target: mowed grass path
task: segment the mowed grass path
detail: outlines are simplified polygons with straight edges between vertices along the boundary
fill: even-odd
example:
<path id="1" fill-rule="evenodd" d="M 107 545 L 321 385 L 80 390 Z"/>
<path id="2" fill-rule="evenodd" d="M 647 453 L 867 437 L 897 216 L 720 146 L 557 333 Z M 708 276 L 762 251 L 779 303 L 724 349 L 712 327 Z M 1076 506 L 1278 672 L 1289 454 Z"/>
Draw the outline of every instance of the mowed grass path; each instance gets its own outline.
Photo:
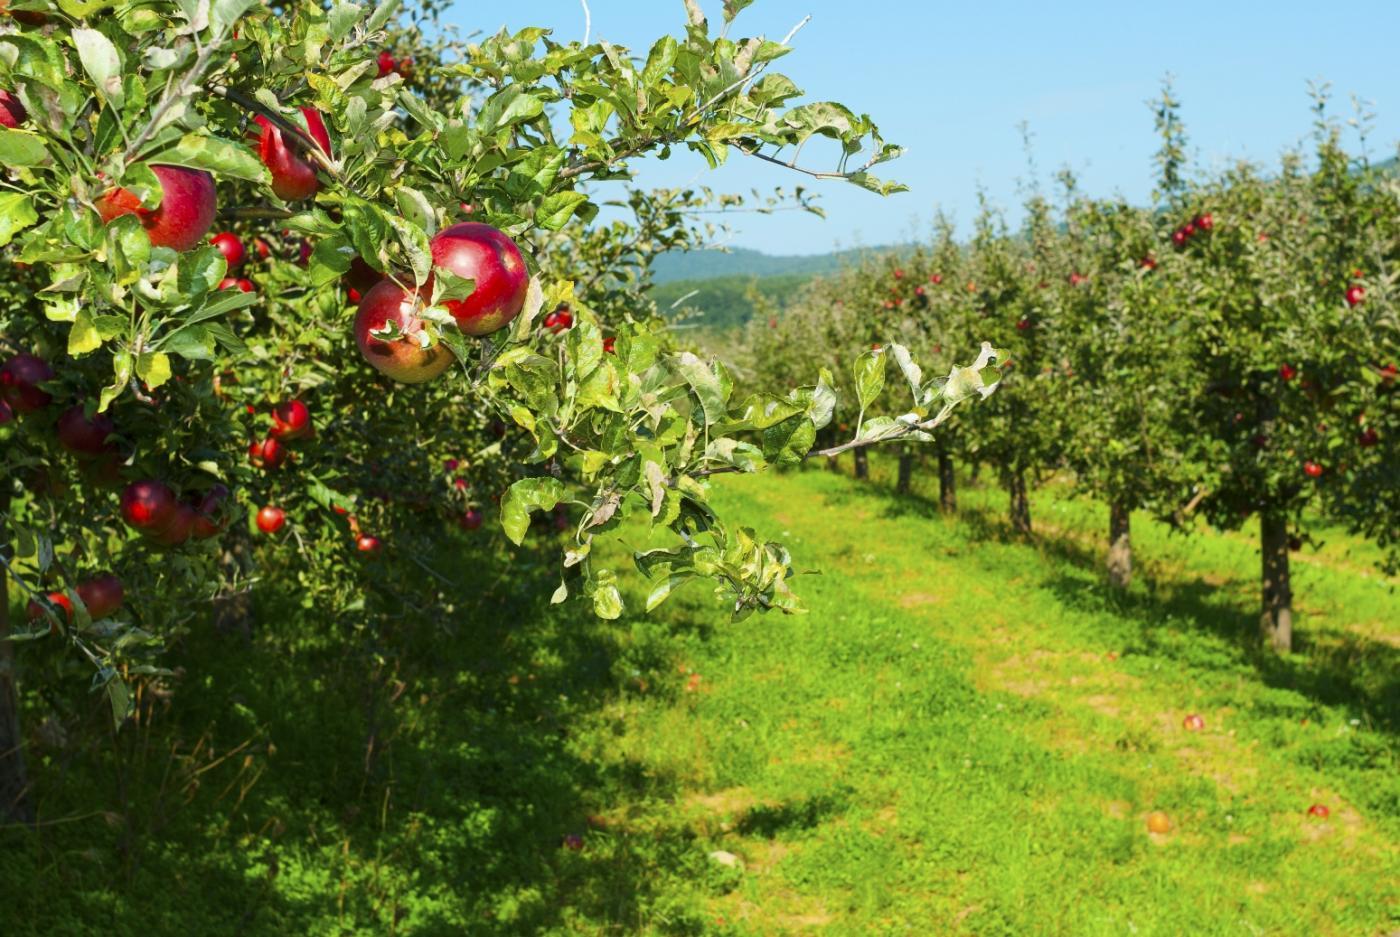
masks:
<path id="1" fill-rule="evenodd" d="M 1251 580 L 1257 561 L 1244 537 L 1173 538 L 1140 522 L 1141 583 L 1124 599 L 1109 593 L 1095 568 L 1095 508 L 1045 495 L 1035 505 L 1052 534 L 1030 543 L 1004 540 L 990 514 L 1001 496 L 964 492 L 973 509 L 957 521 L 938 518 L 921 498 L 902 498 L 827 472 L 808 472 L 726 481 L 721 500 L 761 528 L 789 539 L 798 562 L 824 571 L 799 581 L 811 614 L 694 628 L 704 601 L 671 612 L 681 651 L 667 693 L 639 692 L 608 705 L 582 740 L 587 757 L 656 778 L 654 793 L 607 806 L 605 830 L 588 834 L 584 851 L 611 852 L 610 840 L 683 826 L 698 851 L 726 851 L 739 863 L 694 884 L 708 932 L 744 934 L 1388 934 L 1400 926 L 1400 783 L 1396 759 L 1396 647 L 1388 643 L 1400 618 L 1393 584 L 1325 552 L 1300 573 L 1301 643 L 1317 654 L 1284 662 L 1249 649 Z M 1167 812 L 1172 831 L 1149 835 L 1146 815 Z M 1204 716 L 1205 730 L 1191 733 L 1181 724 L 1188 712 Z M 1314 802 L 1330 808 L 1326 820 L 1306 815 Z M 641 926 L 667 931 L 662 918 Z"/>
<path id="2" fill-rule="evenodd" d="M 41 826 L 0 830 L 0 935 L 140 937 L 619 935 L 1331 935 L 1387 937 L 1400 929 L 1400 604 L 1394 584 L 1373 573 L 1367 547 L 1333 533 L 1298 556 L 1299 653 L 1285 659 L 1255 649 L 1255 555 L 1247 535 L 1179 537 L 1139 522 L 1139 578 L 1125 597 L 1101 583 L 1103 509 L 1052 487 L 1033 499 L 1038 534 L 1027 543 L 1005 535 L 1003 496 L 992 487 L 962 491 L 963 514 L 942 518 L 926 496 L 892 496 L 883 458 L 873 484 L 818 470 L 721 480 L 716 498 L 762 533 L 789 541 L 799 567 L 823 570 L 796 583 L 811 613 L 730 621 L 703 586 L 687 586 L 656 614 L 602 623 L 576 604 L 550 608 L 557 544 L 538 532 L 534 548 L 500 555 L 496 538 L 450 536 L 427 562 L 461 589 L 461 606 L 430 618 L 386 612 L 334 619 L 288 602 L 281 590 L 254 593 L 258 614 L 251 640 L 196 627 L 167 658 L 187 674 L 141 723 L 111 733 L 105 704 L 76 685 L 70 742 L 31 693 L 28 716 Z M 1148 834 L 1148 812 L 1167 813 L 1171 832 Z M 645 586 L 633 575 L 626 584 L 635 609 Z M 1204 716 L 1203 732 L 1182 728 L 1188 712 Z M 46 649 L 33 645 L 27 666 L 44 667 Z M 1306 816 L 1314 802 L 1330 808 L 1327 819 Z"/>

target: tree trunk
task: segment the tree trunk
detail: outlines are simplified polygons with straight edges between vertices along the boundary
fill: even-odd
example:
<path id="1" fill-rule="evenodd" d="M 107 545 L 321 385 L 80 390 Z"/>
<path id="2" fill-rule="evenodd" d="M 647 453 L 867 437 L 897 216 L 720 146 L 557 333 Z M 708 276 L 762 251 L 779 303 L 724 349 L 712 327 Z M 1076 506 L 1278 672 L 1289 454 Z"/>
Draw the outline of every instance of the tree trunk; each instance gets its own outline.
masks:
<path id="1" fill-rule="evenodd" d="M 854 449 L 854 477 L 858 479 L 868 479 L 869 475 L 868 458 L 868 454 L 865 447 Z"/>
<path id="2" fill-rule="evenodd" d="M 1117 589 L 1127 589 L 1131 581 L 1132 571 L 1132 552 L 1130 534 L 1130 507 L 1120 499 L 1114 499 L 1110 504 L 1109 546 L 1107 560 L 1107 568 L 1110 584 Z"/>
<path id="3" fill-rule="evenodd" d="M 1031 520 L 1024 471 L 1020 469 L 1015 469 L 1010 473 L 1008 481 L 1008 491 L 1010 498 L 1010 519 L 1013 530 L 1019 534 L 1026 535 L 1031 534 Z"/>
<path id="4" fill-rule="evenodd" d="M 5 639 L 9 632 L 9 600 L 8 577 L 5 568 L 0 565 L 0 821 L 30 823 L 33 819 L 24 755 L 18 698 L 15 679 L 13 644 Z M 0 548 L 8 559 L 10 555 L 8 526 L 0 528 Z M 8 514 L 9 496 L 0 496 L 0 514 Z"/>
<path id="5" fill-rule="evenodd" d="M 979 482 L 982 465 L 981 460 L 973 460 L 971 464 L 969 480 L 972 487 L 977 487 Z"/>
<path id="6" fill-rule="evenodd" d="M 1262 609 L 1261 626 L 1263 634 L 1275 650 L 1286 653 L 1291 651 L 1292 623 L 1292 599 L 1287 526 L 1286 518 L 1280 513 L 1266 512 L 1261 515 L 1262 589 Z"/>
<path id="7" fill-rule="evenodd" d="M 914 453 L 906 448 L 900 455 L 898 465 L 898 472 L 896 489 L 897 493 L 904 495 L 910 493 L 911 487 L 914 462 Z"/>
<path id="8" fill-rule="evenodd" d="M 957 510 L 956 485 L 954 470 L 954 464 L 951 456 L 940 442 L 937 447 L 939 490 L 939 505 L 941 510 L 951 513 Z"/>
<path id="9" fill-rule="evenodd" d="M 227 547 L 222 553 L 219 561 L 222 574 L 226 581 L 233 584 L 233 591 L 216 597 L 213 603 L 213 618 L 216 631 L 221 634 L 238 634 L 247 642 L 251 640 L 253 625 L 252 595 L 249 585 L 252 569 L 251 549 L 246 529 L 240 528 L 229 531 L 226 537 Z"/>

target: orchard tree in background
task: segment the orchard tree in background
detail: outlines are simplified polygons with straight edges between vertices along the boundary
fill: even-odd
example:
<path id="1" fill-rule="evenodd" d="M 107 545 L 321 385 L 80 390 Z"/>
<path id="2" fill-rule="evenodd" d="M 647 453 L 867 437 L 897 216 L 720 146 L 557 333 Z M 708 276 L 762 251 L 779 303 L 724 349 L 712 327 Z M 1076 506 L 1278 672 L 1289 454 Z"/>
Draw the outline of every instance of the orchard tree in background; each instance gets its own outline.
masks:
<path id="1" fill-rule="evenodd" d="M 629 179 L 628 159 L 684 147 L 716 166 L 736 152 L 884 194 L 898 189 L 870 172 L 898 154 L 869 119 L 834 103 L 799 103 L 796 85 L 769 69 L 788 43 L 726 37 L 741 3 L 726 3 L 721 36 L 691 0 L 682 36 L 661 38 L 639 59 L 606 42 L 557 42 L 542 28 L 498 33 L 461 52 L 435 24 L 442 5 L 283 4 L 13 0 L 0 24 L 0 159 L 5 167 L 0 193 L 0 414 L 4 571 L 28 606 L 28 623 L 0 621 L 0 801 L 13 816 L 29 818 L 11 647 L 62 647 L 50 660 L 60 683 L 88 668 L 119 725 L 133 710 L 132 683 L 171 680 L 158 655 L 214 601 L 218 620 L 248 628 L 250 588 L 285 590 L 370 638 L 384 623 L 454 599 L 429 561 L 454 529 L 480 537 L 487 516 L 517 545 L 535 525 L 560 553 L 558 601 L 579 595 L 606 619 L 623 613 L 616 571 L 594 561 L 594 540 L 635 516 L 670 532 L 674 545 L 635 557 L 655 583 L 648 609 L 690 579 L 711 579 L 738 618 L 756 610 L 797 608 L 786 549 L 727 523 L 708 503 L 708 476 L 805 460 L 837 403 L 827 374 L 739 398 L 726 366 L 683 349 L 641 294 L 654 250 L 684 244 L 694 193 L 628 194 L 635 224 L 591 230 L 604 185 Z M 992 391 L 997 359 L 987 347 L 975 363 L 931 380 L 900 350 L 915 403 L 897 418 L 875 415 L 887 356 L 864 351 L 851 381 L 861 419 L 823 454 L 927 436 L 960 402 Z M 832 141 L 837 166 L 818 171 L 796 161 L 813 138 Z"/>

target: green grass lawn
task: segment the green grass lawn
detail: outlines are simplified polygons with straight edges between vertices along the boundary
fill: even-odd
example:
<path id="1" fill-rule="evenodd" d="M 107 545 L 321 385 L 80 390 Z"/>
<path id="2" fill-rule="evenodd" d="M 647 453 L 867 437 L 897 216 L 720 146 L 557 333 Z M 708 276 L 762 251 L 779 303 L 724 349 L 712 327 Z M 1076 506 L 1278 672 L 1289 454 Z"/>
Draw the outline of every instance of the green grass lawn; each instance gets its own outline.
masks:
<path id="1" fill-rule="evenodd" d="M 204 634 L 176 650 L 189 675 L 149 722 L 98 745 L 35 744 L 44 821 L 37 832 L 0 832 L 1 934 L 891 934 L 1390 935 L 1400 924 L 1400 596 L 1367 565 L 1373 553 L 1333 531 L 1298 560 L 1299 653 L 1285 660 L 1254 648 L 1256 555 L 1246 534 L 1180 536 L 1136 518 L 1139 576 L 1127 596 L 1110 593 L 1097 570 L 1107 513 L 1056 488 L 1034 498 L 1038 535 L 1027 543 L 1006 535 L 998 491 L 966 489 L 959 518 L 939 517 L 927 497 L 890 494 L 880 461 L 874 485 L 819 470 L 723 481 L 724 506 L 792 547 L 809 614 L 730 623 L 703 588 L 690 586 L 654 617 L 607 624 L 544 605 L 553 574 L 529 554 L 504 567 L 465 543 L 442 553 L 472 594 L 464 612 L 428 627 L 304 621 L 296 611 L 265 606 L 253 642 Z M 1171 832 L 1148 834 L 1148 812 L 1167 813 Z M 1204 716 L 1203 732 L 1183 729 L 1186 713 Z M 1307 817 L 1311 803 L 1328 805 L 1328 819 Z"/>

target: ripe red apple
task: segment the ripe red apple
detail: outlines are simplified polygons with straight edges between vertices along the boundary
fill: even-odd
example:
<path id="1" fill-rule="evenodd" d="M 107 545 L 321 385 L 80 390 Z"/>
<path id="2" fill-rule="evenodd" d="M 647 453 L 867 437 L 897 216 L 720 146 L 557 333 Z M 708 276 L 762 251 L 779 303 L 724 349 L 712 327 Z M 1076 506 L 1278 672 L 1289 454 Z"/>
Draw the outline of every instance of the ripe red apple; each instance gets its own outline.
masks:
<path id="1" fill-rule="evenodd" d="M 124 589 L 121 580 L 113 574 L 107 573 L 77 585 L 76 591 L 86 607 L 92 619 L 99 620 L 108 617 L 121 608 L 124 602 Z"/>
<path id="2" fill-rule="evenodd" d="M 1319 803 L 1315 803 L 1310 806 L 1307 811 L 1308 816 L 1324 819 L 1330 816 L 1330 810 L 1326 805 Z"/>
<path id="3" fill-rule="evenodd" d="M 285 441 L 301 440 L 313 434 L 313 428 L 309 410 L 303 402 L 297 399 L 291 399 L 278 404 L 272 412 L 273 425 L 270 432 L 273 437 Z"/>
<path id="4" fill-rule="evenodd" d="M 253 250 L 258 260 L 265 261 L 271 256 L 271 248 L 267 241 L 261 238 L 256 238 L 253 243 Z"/>
<path id="5" fill-rule="evenodd" d="M 898 280 L 903 279 L 904 275 L 904 269 L 896 269 L 893 273 L 895 279 Z"/>
<path id="6" fill-rule="evenodd" d="M 211 242 L 225 257 L 227 269 L 231 271 L 243 263 L 246 251 L 242 242 L 235 234 L 229 232 L 222 232 L 211 237 Z"/>
<path id="7" fill-rule="evenodd" d="M 191 532 L 194 538 L 200 540 L 209 539 L 218 535 L 226 528 L 228 520 L 227 511 L 227 502 L 230 495 L 229 489 L 224 484 L 215 484 L 204 494 L 195 507 L 195 516 Z"/>
<path id="8" fill-rule="evenodd" d="M 943 280 L 942 275 L 935 273 L 930 276 L 929 282 L 935 285 L 940 285 Z"/>
<path id="9" fill-rule="evenodd" d="M 573 323 L 573 316 L 569 305 L 562 305 L 544 317 L 543 326 L 548 330 L 556 334 L 569 329 Z"/>
<path id="10" fill-rule="evenodd" d="M 377 537 L 370 535 L 360 535 L 357 539 L 356 544 L 357 550 L 362 553 L 376 555 L 380 553 L 382 548 L 381 541 Z"/>
<path id="11" fill-rule="evenodd" d="M 286 201 L 306 199 L 315 195 L 320 187 L 315 167 L 299 155 L 307 147 L 299 138 L 290 144 L 284 139 L 281 129 L 261 114 L 254 118 L 259 127 L 258 142 L 259 156 L 271 173 L 273 192 Z M 313 108 L 303 107 L 301 111 L 306 121 L 308 133 L 328 157 L 332 151 L 328 133 L 320 113 Z"/>
<path id="12" fill-rule="evenodd" d="M 255 286 L 251 281 L 245 278 L 224 277 L 219 284 L 217 289 L 224 290 L 236 289 L 246 293 L 255 291 Z"/>
<path id="13" fill-rule="evenodd" d="M 482 526 L 484 518 L 480 511 L 474 508 L 470 508 L 462 516 L 460 520 L 461 526 L 468 531 L 472 531 L 478 529 Z"/>
<path id="14" fill-rule="evenodd" d="M 1184 246 L 1188 237 L 1184 229 L 1179 228 L 1170 236 L 1174 244 L 1179 247 Z"/>
<path id="15" fill-rule="evenodd" d="M 73 603 L 65 592 L 49 592 L 46 597 L 49 603 L 58 608 L 60 617 L 66 622 L 71 622 L 73 615 Z M 27 615 L 30 621 L 34 621 L 45 617 L 48 610 L 36 600 L 31 599 L 27 606 Z M 57 627 L 52 625 L 50 633 L 57 632 Z"/>
<path id="16" fill-rule="evenodd" d="M 1031 326 L 1030 320 L 1026 318 L 1022 318 L 1016 322 L 1016 327 L 1018 331 L 1027 331 Z"/>
<path id="17" fill-rule="evenodd" d="M 1072 272 L 1069 277 L 1069 282 L 1071 286 L 1078 286 L 1083 283 L 1087 282 L 1088 278 L 1076 272 Z"/>
<path id="18" fill-rule="evenodd" d="M 173 491 L 161 481 L 147 479 L 130 483 L 121 494 L 120 505 L 123 518 L 128 525 L 144 533 L 157 533 L 169 526 L 176 516 L 177 500 Z"/>
<path id="19" fill-rule="evenodd" d="M 194 508 L 187 503 L 178 502 L 171 520 L 163 529 L 147 534 L 151 541 L 158 545 L 171 547 L 183 545 L 192 535 L 198 516 Z"/>
<path id="20" fill-rule="evenodd" d="M 616 337 L 611 336 L 603 338 L 602 346 L 605 353 L 610 354 L 614 354 L 616 353 L 615 349 Z"/>
<path id="21" fill-rule="evenodd" d="M 262 440 L 255 440 L 249 447 L 249 461 L 255 467 L 271 470 L 279 468 L 287 461 L 288 451 L 276 438 L 269 437 Z"/>
<path id="22" fill-rule="evenodd" d="M 447 301 L 445 305 L 465 334 L 479 336 L 497 331 L 515 318 L 524 306 L 529 284 L 529 273 L 520 250 L 508 236 L 492 226 L 475 222 L 460 222 L 440 231 L 431 241 L 433 263 L 460 277 L 475 280 L 474 292 L 465 299 Z"/>
<path id="23" fill-rule="evenodd" d="M 354 321 L 353 332 L 361 354 L 374 368 L 394 380 L 405 383 L 422 383 L 436 378 L 454 362 L 455 357 L 445 345 L 440 343 L 426 348 L 421 345 L 419 339 L 423 331 L 423 324 L 417 313 L 417 295 L 404 289 L 391 280 L 384 280 L 368 292 L 360 302 Z M 392 323 L 403 336 L 387 341 L 370 333 L 383 331 Z"/>
<path id="24" fill-rule="evenodd" d="M 1148 815 L 1146 822 L 1149 832 L 1157 834 L 1165 834 L 1171 831 L 1172 827 L 1170 819 L 1166 813 L 1159 811 L 1154 811 Z"/>
<path id="25" fill-rule="evenodd" d="M 93 458 L 111 451 L 106 439 L 115 433 L 115 422 L 106 414 L 95 413 L 91 419 L 87 417 L 84 405 L 77 404 L 64 411 L 56 425 L 56 434 L 61 445 L 69 452 L 81 458 Z"/>
<path id="26" fill-rule="evenodd" d="M 378 77 L 383 78 L 395 70 L 395 57 L 388 50 L 384 50 L 379 53 L 377 59 Z"/>
<path id="27" fill-rule="evenodd" d="M 279 531 L 285 525 L 286 517 L 284 510 L 279 507 L 271 506 L 264 506 L 259 511 L 256 517 L 256 525 L 261 532 L 267 534 L 273 534 Z"/>
<path id="28" fill-rule="evenodd" d="M 1295 368 L 1288 364 L 1282 364 L 1279 369 L 1279 374 L 1282 380 L 1287 381 L 1293 380 L 1297 373 Z"/>
<path id="29" fill-rule="evenodd" d="M 136 215 L 147 232 L 152 245 L 168 247 L 178 251 L 187 251 L 202 242 L 214 220 L 217 208 L 217 195 L 213 178 L 207 171 L 154 164 L 151 168 L 161 185 L 162 198 L 159 206 L 152 210 L 142 208 L 138 197 L 127 189 L 117 188 L 109 191 L 95 203 L 104 224 L 129 213 Z"/>
<path id="30" fill-rule="evenodd" d="M 1202 231 L 1209 231 L 1213 229 L 1213 216 L 1209 213 L 1204 213 L 1196 217 L 1194 224 L 1196 228 Z"/>
<path id="31" fill-rule="evenodd" d="M 1377 445 L 1379 441 L 1379 433 L 1372 427 L 1368 427 L 1361 432 L 1358 436 L 1358 442 L 1360 446 L 1367 448 Z"/>
<path id="32" fill-rule="evenodd" d="M 47 406 L 53 397 L 38 385 L 55 379 L 54 373 L 46 361 L 32 354 L 20 353 L 9 359 L 0 369 L 0 397 L 17 413 L 33 412 Z"/>
<path id="33" fill-rule="evenodd" d="M 1303 468 L 1305 473 L 1308 477 L 1316 479 L 1320 477 L 1324 471 L 1323 466 L 1313 461 L 1305 461 Z"/>
<path id="34" fill-rule="evenodd" d="M 12 129 L 17 128 L 27 120 L 27 112 L 18 98 L 4 90 L 0 90 L 0 125 Z"/>
<path id="35" fill-rule="evenodd" d="M 1203 717 L 1198 714 L 1193 713 L 1186 716 L 1183 721 L 1183 727 L 1188 731 L 1199 731 L 1204 730 L 1205 724 Z"/>
<path id="36" fill-rule="evenodd" d="M 1197 233 L 1194 223 L 1189 222 L 1183 226 L 1182 230 L 1185 237 L 1189 239 Z"/>
<path id="37" fill-rule="evenodd" d="M 1362 287 L 1358 285 L 1354 285 L 1345 290 L 1345 300 L 1350 307 L 1354 307 L 1363 302 L 1367 291 Z"/>

